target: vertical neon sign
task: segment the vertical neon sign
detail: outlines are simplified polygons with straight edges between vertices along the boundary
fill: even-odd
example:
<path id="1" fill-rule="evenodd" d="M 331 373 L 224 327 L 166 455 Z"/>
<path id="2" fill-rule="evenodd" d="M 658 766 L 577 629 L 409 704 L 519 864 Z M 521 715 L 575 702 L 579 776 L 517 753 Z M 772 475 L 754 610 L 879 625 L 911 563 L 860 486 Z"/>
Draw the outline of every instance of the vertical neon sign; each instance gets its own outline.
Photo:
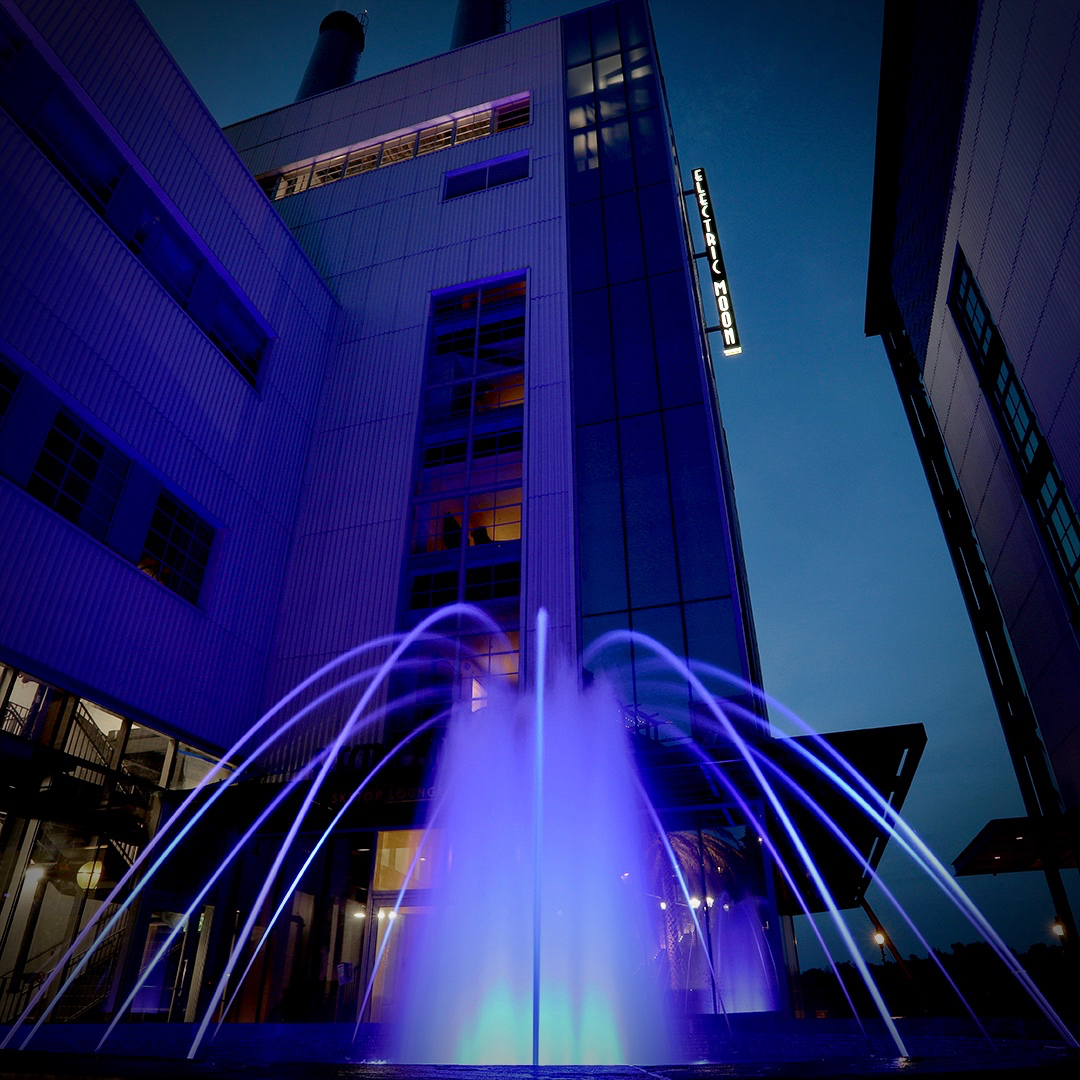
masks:
<path id="1" fill-rule="evenodd" d="M 694 190 L 701 220 L 714 297 L 717 308 L 724 341 L 724 356 L 733 356 L 742 352 L 723 256 L 716 232 L 713 208 L 704 169 L 696 167 L 693 171 Z"/>

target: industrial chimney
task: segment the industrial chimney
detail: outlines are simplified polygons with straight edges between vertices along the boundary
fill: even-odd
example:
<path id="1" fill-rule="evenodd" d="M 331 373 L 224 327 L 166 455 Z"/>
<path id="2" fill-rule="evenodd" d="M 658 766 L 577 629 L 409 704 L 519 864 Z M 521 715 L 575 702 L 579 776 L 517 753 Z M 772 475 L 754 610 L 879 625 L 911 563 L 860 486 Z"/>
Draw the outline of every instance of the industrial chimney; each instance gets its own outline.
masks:
<path id="1" fill-rule="evenodd" d="M 451 44 L 454 49 L 504 33 L 508 28 L 508 0 L 458 0 Z"/>
<path id="2" fill-rule="evenodd" d="M 358 62 L 365 45 L 365 26 L 355 15 L 343 10 L 336 10 L 327 15 L 320 24 L 318 38 L 295 100 L 299 101 L 318 94 L 350 84 L 355 80 Z"/>

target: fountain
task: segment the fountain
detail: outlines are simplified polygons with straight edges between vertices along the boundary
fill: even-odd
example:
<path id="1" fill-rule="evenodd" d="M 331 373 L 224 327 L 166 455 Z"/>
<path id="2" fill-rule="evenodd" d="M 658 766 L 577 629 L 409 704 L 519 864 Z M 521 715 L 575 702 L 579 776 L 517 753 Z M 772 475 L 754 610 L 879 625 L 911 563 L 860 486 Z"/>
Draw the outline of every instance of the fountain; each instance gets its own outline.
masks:
<path id="1" fill-rule="evenodd" d="M 539 801 L 530 782 L 535 769 L 536 707 L 530 698 L 492 699 L 487 709 L 458 717 L 450 728 L 435 786 L 445 794 L 435 823 L 442 847 L 428 915 L 405 960 L 406 997 L 396 1041 L 396 1060 L 488 1064 L 529 1064 L 535 1030 L 539 1064 L 656 1062 L 673 1059 L 656 968 L 652 913 L 647 908 L 646 824 L 617 703 L 600 687 L 579 696 L 575 681 L 566 676 L 551 685 L 544 717 L 543 787 Z M 539 963 L 534 958 L 534 930 L 539 932 Z M 539 831 L 533 826 L 537 803 L 541 809 Z M 540 1011 L 534 1026 L 534 999 Z M 541 854 L 537 875 L 537 837 Z"/>
<path id="2" fill-rule="evenodd" d="M 662 688 L 653 724 L 697 760 L 725 801 L 739 808 L 740 822 L 689 832 L 663 824 L 631 754 L 625 698 L 603 677 L 580 691 L 576 674 L 546 671 L 546 615 L 537 618 L 538 668 L 533 694 L 492 689 L 441 712 L 419 691 L 378 705 L 390 673 L 413 657 L 418 642 L 434 649 L 439 622 L 466 618 L 495 636 L 500 630 L 478 609 L 455 604 L 424 619 L 414 630 L 362 645 L 312 675 L 260 719 L 226 756 L 238 765 L 226 779 L 219 764 L 163 825 L 26 1006 L 3 1041 L 5 1047 L 21 1032 L 24 1049 L 125 912 L 229 787 L 309 716 L 353 690 L 359 693 L 334 739 L 275 792 L 206 880 L 117 1005 L 97 1047 L 108 1039 L 209 892 L 268 821 L 287 810 L 292 816 L 194 1029 L 188 1055 L 195 1058 L 215 1023 L 217 1032 L 307 869 L 367 787 L 407 746 L 433 729 L 445 728 L 423 839 L 413 852 L 394 905 L 378 912 L 373 963 L 355 1013 L 354 1039 L 379 979 L 393 978 L 400 991 L 389 1051 L 396 1061 L 469 1064 L 644 1064 L 678 1060 L 680 1012 L 710 1012 L 723 1017 L 781 1010 L 784 992 L 777 940 L 763 930 L 765 885 L 753 886 L 772 866 L 807 911 L 804 881 L 808 877 L 845 941 L 899 1058 L 908 1059 L 908 1050 L 792 817 L 792 806 L 808 807 L 856 858 L 863 857 L 805 787 L 776 761 L 759 715 L 744 703 L 762 701 L 811 736 L 808 745 L 784 739 L 810 769 L 837 787 L 953 899 L 1034 998 L 1067 1047 L 1078 1043 L 961 889 L 889 804 L 832 748 L 775 701 L 723 671 L 685 662 L 653 640 L 626 630 L 606 635 L 588 648 L 583 661 L 591 669 L 627 645 L 636 648 L 638 685 L 662 671 L 696 702 L 699 729 L 737 755 L 743 781 L 664 715 Z M 369 770 L 321 831 L 291 881 L 280 880 L 294 843 L 343 747 L 396 709 L 424 711 L 392 753 Z M 801 857 L 800 872 L 786 862 L 777 838 Z M 914 920 L 886 889 L 899 917 L 918 933 Z M 412 888 L 421 860 L 428 863 L 422 893 Z M 707 684 L 727 687 L 722 699 Z"/>

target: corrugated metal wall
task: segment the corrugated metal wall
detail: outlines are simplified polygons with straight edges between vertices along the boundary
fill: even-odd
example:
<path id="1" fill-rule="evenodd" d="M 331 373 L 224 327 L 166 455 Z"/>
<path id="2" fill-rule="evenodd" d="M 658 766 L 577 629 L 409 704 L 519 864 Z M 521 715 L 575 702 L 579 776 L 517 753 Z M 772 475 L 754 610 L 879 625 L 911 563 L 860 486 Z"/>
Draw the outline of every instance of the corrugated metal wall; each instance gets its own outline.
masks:
<path id="1" fill-rule="evenodd" d="M 528 280 L 522 626 L 531 630 L 539 604 L 550 609 L 553 652 L 575 655 L 576 589 L 567 311 L 560 29 L 556 20 L 481 43 L 243 122 L 227 133 L 256 174 L 525 90 L 532 96 L 531 124 L 286 198 L 276 204 L 343 306 L 341 346 L 327 377 L 284 603 L 269 702 L 343 650 L 396 628 L 431 291 L 521 269 Z M 442 203 L 443 173 L 523 149 L 531 152 L 532 174 L 529 179 Z M 310 732 L 311 746 L 324 743 L 327 732 Z"/>
<path id="2" fill-rule="evenodd" d="M 228 745 L 257 713 L 324 366 L 336 331 L 338 306 L 134 5 L 125 0 L 27 0 L 17 5 L 58 56 L 83 100 L 96 103 L 136 159 L 276 332 L 255 392 L 85 202 L 6 117 L 0 127 L 0 163 L 6 195 L 0 210 L 0 347 L 83 416 L 101 434 L 161 478 L 218 526 L 211 567 L 196 609 L 6 481 L 0 481 L 1 529 L 0 649 L 6 657 L 58 683 L 211 743 Z"/>
<path id="3" fill-rule="evenodd" d="M 1080 108 L 1080 19 L 1072 6 L 999 0 L 984 4 L 981 13 L 925 374 L 926 382 L 1006 618 L 1015 649 L 1043 735 L 1068 804 L 1080 806 L 1080 728 L 1075 704 L 1080 698 L 1080 645 L 1041 537 L 1025 505 L 1014 470 L 946 305 L 955 247 L 962 246 L 1025 387 L 1074 504 L 1080 504 L 1080 325 L 1075 302 L 1080 288 L 1080 231 L 1076 227 L 1080 154 L 1075 122 Z"/>

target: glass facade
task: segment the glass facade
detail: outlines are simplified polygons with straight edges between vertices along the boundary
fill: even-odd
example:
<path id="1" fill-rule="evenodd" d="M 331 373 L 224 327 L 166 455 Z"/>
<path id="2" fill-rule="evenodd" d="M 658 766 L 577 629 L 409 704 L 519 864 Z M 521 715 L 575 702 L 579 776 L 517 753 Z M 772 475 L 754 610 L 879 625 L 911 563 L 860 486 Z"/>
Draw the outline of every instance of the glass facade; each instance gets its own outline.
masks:
<path id="1" fill-rule="evenodd" d="M 268 925 L 278 902 L 265 905 L 249 950 L 240 956 L 239 971 L 252 964 L 229 1018 L 238 1022 L 361 1021 L 379 1023 L 394 1019 L 405 994 L 405 972 L 415 967 L 415 950 L 426 938 L 434 901 L 433 886 L 451 859 L 439 829 L 403 828 L 376 831 L 338 830 L 311 862 L 272 928 Z M 775 1009 L 781 977 L 762 945 L 772 937 L 772 908 L 760 843 L 751 827 L 727 823 L 695 828 L 682 821 L 666 833 L 667 846 L 657 837 L 645 858 L 650 940 L 649 955 L 654 977 L 678 1013 L 752 1012 Z M 242 894 L 253 892 L 281 837 L 266 837 L 256 843 L 245 861 Z M 290 880 L 312 852 L 311 838 L 300 841 L 285 865 L 283 877 Z M 485 896 L 477 895 L 477 947 L 483 948 Z M 685 893 L 668 854 L 669 845 L 687 889 Z M 492 874 L 505 853 L 491 850 Z M 167 963 L 160 983 L 170 986 Z"/>
<path id="2" fill-rule="evenodd" d="M 692 294 L 678 183 L 667 136 L 647 13 L 641 4 L 620 2 L 563 18 L 566 89 L 567 180 L 574 402 L 576 423 L 577 498 L 582 640 L 584 645 L 612 629 L 635 629 L 654 636 L 677 655 L 707 661 L 747 678 L 746 648 L 734 598 L 733 573 L 703 346 Z"/>
<path id="3" fill-rule="evenodd" d="M 410 506 L 410 524 L 402 619 L 407 628 L 435 608 L 461 600 L 481 607 L 494 617 L 505 635 L 475 634 L 462 624 L 456 636 L 457 662 L 445 665 L 444 691 L 435 692 L 435 703 L 464 698 L 479 708 L 492 681 L 517 685 L 522 546 L 523 419 L 525 375 L 526 281 L 522 275 L 511 275 L 439 291 L 432 298 L 415 479 Z"/>
<path id="4" fill-rule="evenodd" d="M 384 1021 L 399 1007 L 402 974 L 432 906 L 432 866 L 452 856 L 425 824 L 434 796 L 429 772 L 438 736 L 414 741 L 315 852 L 327 809 L 341 806 L 403 732 L 457 704 L 476 710 L 520 675 L 526 447 L 526 341 L 532 269 L 524 261 L 467 263 L 508 273 L 462 281 L 430 292 L 396 615 L 399 630 L 414 627 L 435 609 L 457 601 L 476 605 L 500 628 L 481 631 L 473 618 L 443 624 L 441 641 L 399 666 L 388 697 L 404 699 L 379 736 L 385 741 L 349 747 L 313 808 L 268 897 L 255 903 L 264 877 L 292 820 L 282 810 L 263 822 L 220 881 L 203 896 L 196 893 L 245 827 L 281 791 L 281 773 L 232 788 L 215 815 L 155 879 L 151 893 L 99 948 L 56 1020 L 99 1019 L 118 1008 L 117 994 L 164 951 L 130 1008 L 142 1022 L 197 1019 L 248 914 L 259 909 L 250 938 L 242 940 L 230 1021 Z M 750 676 L 718 427 L 647 10 L 638 0 L 609 4 L 562 19 L 564 95 L 557 138 L 564 138 L 580 636 L 583 646 L 611 628 L 640 630 L 684 656 Z M 6 667 L 0 669 L 3 738 L 63 755 L 63 799 L 32 817 L 16 799 L 5 813 L 0 851 L 11 884 L 0 921 L 0 1020 L 15 1017 L 163 820 L 215 765 L 214 756 L 153 728 Z M 767 866 L 747 827 L 714 805 L 649 838 L 650 972 L 685 1012 L 743 1011 L 776 1006 L 766 967 L 745 979 L 724 970 L 727 955 L 760 955 L 769 938 Z M 268 339 L 226 288 L 206 289 L 202 251 L 153 196 L 122 205 L 96 180 L 98 209 L 124 243 L 180 305 L 196 304 L 200 327 L 252 386 Z M 126 476 L 145 472 L 61 409 L 33 470 L 33 485 L 18 481 L 71 520 L 118 551 L 109 524 L 132 486 Z M 274 200 L 531 123 L 528 94 L 259 178 Z M 124 557 L 177 594 L 195 604 L 209 564 L 215 529 L 157 482 L 140 484 L 142 503 L 125 517 L 134 538 Z M 505 186 L 558 157 L 536 148 L 445 172 L 441 202 Z M 647 742 L 670 737 L 646 707 L 652 702 L 641 656 L 631 665 L 626 724 Z M 0 364 L 0 421 L 19 409 L 19 379 Z M 684 682 L 666 718 L 693 731 L 694 709 Z M 86 143 L 80 173 L 107 176 L 110 158 Z M 676 851 L 680 874 L 697 883 L 688 902 L 666 846 Z M 436 186 L 432 212 L 464 216 L 467 203 L 442 208 Z"/>
<path id="5" fill-rule="evenodd" d="M 194 786 L 217 761 L 213 756 L 18 669 L 0 664 L 0 775 L 4 781 L 0 807 L 0 1022 L 9 1022 L 21 1013 L 46 975 L 53 970 L 83 927 L 99 912 L 104 919 L 116 912 L 123 897 L 111 893 L 153 832 L 163 799 Z M 151 915 L 145 926 L 130 912 L 115 926 L 60 1001 L 53 1018 L 62 1022 L 96 1018 L 109 1006 L 121 975 L 122 950 L 132 935 L 146 932 L 148 948 L 166 914 Z M 158 983 L 144 988 L 135 1010 L 176 1015 L 173 994 L 179 969 L 176 962 L 155 977 Z M 55 983 L 37 1009 L 43 1009 L 57 988 Z M 72 970 L 80 955 L 70 957 L 65 970 Z"/>

